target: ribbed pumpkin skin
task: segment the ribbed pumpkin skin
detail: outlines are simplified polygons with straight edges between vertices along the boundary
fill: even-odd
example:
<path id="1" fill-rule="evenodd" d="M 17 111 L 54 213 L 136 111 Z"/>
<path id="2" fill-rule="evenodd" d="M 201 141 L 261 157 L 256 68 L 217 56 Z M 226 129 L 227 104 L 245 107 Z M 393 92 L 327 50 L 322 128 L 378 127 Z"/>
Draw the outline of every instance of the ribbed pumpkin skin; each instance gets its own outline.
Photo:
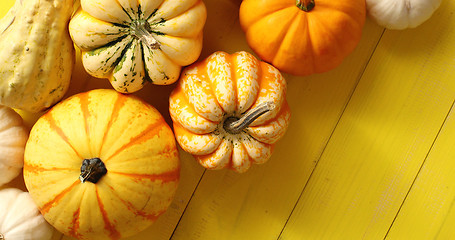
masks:
<path id="1" fill-rule="evenodd" d="M 69 30 L 74 42 L 82 51 L 82 60 L 85 70 L 94 77 L 108 79 L 115 90 L 124 93 L 130 93 L 138 91 L 148 82 L 158 85 L 168 85 L 174 83 L 178 78 L 182 67 L 190 64 L 197 60 L 202 50 L 203 29 L 206 19 L 206 8 L 202 0 L 149 0 L 137 1 L 115 0 L 81 0 L 81 8 L 72 19 L 69 25 Z"/>
<path id="2" fill-rule="evenodd" d="M 0 234 L 5 238 L 0 238 L 0 239 L 13 240 L 51 240 L 54 230 L 45 220 L 38 210 L 29 193 L 25 192 L 16 188 L 6 188 L 4 189 L 0 189 Z"/>
<path id="3" fill-rule="evenodd" d="M 442 1 L 443 0 L 370 0 L 366 0 L 367 12 L 370 18 L 377 22 L 379 25 L 389 29 L 401 30 L 409 28 L 414 28 L 420 25 L 432 16 L 432 15 L 439 7 Z"/>
<path id="4" fill-rule="evenodd" d="M 170 98 L 170 112 L 173 122 L 176 139 L 182 148 L 194 156 L 203 167 L 210 169 L 217 169 L 228 168 L 240 173 L 248 170 L 253 163 L 260 164 L 265 163 L 271 156 L 274 145 L 285 133 L 289 123 L 291 114 L 286 99 L 286 82 L 278 70 L 267 63 L 258 61 L 254 56 L 246 52 L 241 51 L 233 54 L 228 54 L 224 52 L 215 52 L 203 61 L 193 64 L 184 70 L 176 88 L 172 92 Z M 233 134 L 226 131 L 223 126 L 225 120 L 229 117 L 235 117 L 240 118 L 252 109 L 265 102 L 271 102 L 275 105 L 274 109 L 259 117 L 240 133 Z"/>
<path id="5" fill-rule="evenodd" d="M 73 0 L 16 0 L 16 3 L 10 11 L 0 22 L 0 104 L 15 108 L 33 112 L 37 112 L 49 107 L 61 99 L 68 89 L 75 59 L 74 47 L 67 28 L 69 20 L 73 11 Z"/>
<path id="6" fill-rule="evenodd" d="M 23 165 L 24 148 L 28 137 L 28 131 L 24 125 L 20 115 L 10 108 L 4 106 L 0 106 L 0 152 L 1 150 L 0 159 L 0 186 L 9 182 L 19 175 L 22 169 Z"/>
<path id="7" fill-rule="evenodd" d="M 178 153 L 172 131 L 155 108 L 135 97 L 122 95 L 112 90 L 100 89 L 78 94 L 59 103 L 39 119 L 32 129 L 25 151 L 24 176 L 27 188 L 47 221 L 64 234 L 82 239 L 116 239 L 132 235 L 147 228 L 165 211 L 172 201 L 178 184 L 180 167 Z M 82 160 L 99 157 L 106 164 L 107 172 L 96 184 L 87 181 L 82 183 L 79 178 Z"/>
<path id="8" fill-rule="evenodd" d="M 307 13 L 296 6 L 296 0 L 244 0 L 241 5 L 239 15 L 241 27 L 245 31 L 248 44 L 261 59 L 272 64 L 280 70 L 291 74 L 303 76 L 318 73 L 326 72 L 338 66 L 353 50 L 360 40 L 362 31 L 366 16 L 365 0 L 345 0 L 341 1 L 331 0 L 314 0 L 315 4 L 314 8 Z"/>

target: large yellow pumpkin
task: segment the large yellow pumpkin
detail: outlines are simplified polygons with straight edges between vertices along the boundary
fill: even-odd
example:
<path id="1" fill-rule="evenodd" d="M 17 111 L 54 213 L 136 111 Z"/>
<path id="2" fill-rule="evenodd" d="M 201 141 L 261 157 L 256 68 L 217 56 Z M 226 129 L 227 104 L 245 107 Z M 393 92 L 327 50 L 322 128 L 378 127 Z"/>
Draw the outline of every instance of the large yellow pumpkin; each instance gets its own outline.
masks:
<path id="1" fill-rule="evenodd" d="M 240 9 L 240 23 L 246 34 L 247 41 L 250 46 L 259 56 L 263 60 L 270 63 L 282 71 L 296 75 L 306 75 L 328 71 L 339 65 L 353 50 L 360 40 L 362 31 L 366 16 L 365 0 L 345 0 L 341 1 L 333 0 L 243 0 Z"/>
<path id="2" fill-rule="evenodd" d="M 100 89 L 78 94 L 58 104 L 38 120 L 32 129 L 25 151 L 24 174 L 26 186 L 41 212 L 49 223 L 62 233 L 81 239 L 117 239 L 135 234 L 151 225 L 169 206 L 177 188 L 180 168 L 178 153 L 173 133 L 157 110 L 150 105 L 133 96 L 122 95 L 113 90 Z"/>

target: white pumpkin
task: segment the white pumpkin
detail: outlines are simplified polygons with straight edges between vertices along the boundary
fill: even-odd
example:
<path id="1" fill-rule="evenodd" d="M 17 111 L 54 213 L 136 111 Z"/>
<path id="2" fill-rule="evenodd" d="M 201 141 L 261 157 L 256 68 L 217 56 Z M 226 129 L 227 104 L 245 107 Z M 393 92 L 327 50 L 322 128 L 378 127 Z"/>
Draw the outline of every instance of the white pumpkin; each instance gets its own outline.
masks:
<path id="1" fill-rule="evenodd" d="M 440 6 L 441 0 L 366 0 L 366 3 L 368 15 L 380 25 L 388 29 L 403 30 L 401 29 L 413 28 L 417 27 L 431 17 L 435 10 Z"/>
<path id="2" fill-rule="evenodd" d="M 45 220 L 39 211 L 36 205 L 33 201 L 28 192 L 24 192 L 15 188 L 9 188 L 0 190 L 0 239 L 11 240 L 46 240 L 51 239 L 54 230 Z"/>
<path id="3" fill-rule="evenodd" d="M 26 128 L 23 124 L 23 121 L 20 115 L 10 108 L 4 106 L 0 106 L 0 186 L 9 182 L 17 176 L 19 175 L 23 166 L 25 145 L 28 138 L 28 132 Z"/>

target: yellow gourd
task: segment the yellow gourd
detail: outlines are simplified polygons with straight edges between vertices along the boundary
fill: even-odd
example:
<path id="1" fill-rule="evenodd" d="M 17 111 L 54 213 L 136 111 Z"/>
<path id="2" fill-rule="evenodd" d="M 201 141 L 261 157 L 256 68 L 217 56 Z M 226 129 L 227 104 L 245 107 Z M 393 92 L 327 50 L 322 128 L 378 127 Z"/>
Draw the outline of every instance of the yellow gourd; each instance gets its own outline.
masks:
<path id="1" fill-rule="evenodd" d="M 68 23 L 73 11 L 73 0 L 16 0 L 15 4 L 0 22 L 0 104 L 32 112 L 37 112 L 49 107 L 61 99 L 68 89 L 75 58 L 73 45 L 67 29 Z"/>

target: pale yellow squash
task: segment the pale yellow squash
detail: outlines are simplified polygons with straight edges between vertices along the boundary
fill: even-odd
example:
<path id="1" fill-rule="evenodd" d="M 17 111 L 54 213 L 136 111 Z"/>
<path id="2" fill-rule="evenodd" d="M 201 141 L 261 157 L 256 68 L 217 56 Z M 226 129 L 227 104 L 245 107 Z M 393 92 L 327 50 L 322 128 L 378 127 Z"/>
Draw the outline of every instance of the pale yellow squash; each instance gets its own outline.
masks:
<path id="1" fill-rule="evenodd" d="M 75 58 L 73 45 L 67 29 L 68 23 L 73 11 L 73 0 L 16 0 L 15 4 L 0 22 L 0 104 L 32 112 L 37 112 L 47 108 L 59 101 L 68 89 Z"/>
<path id="2" fill-rule="evenodd" d="M 114 89 L 123 93 L 131 93 L 139 90 L 148 82 L 159 85 L 166 85 L 174 83 L 179 77 L 181 67 L 191 64 L 199 57 L 202 47 L 202 32 L 206 17 L 206 9 L 204 3 L 200 0 L 146 0 L 142 1 L 112 0 L 81 0 L 81 7 L 70 22 L 69 28 L 72 38 L 77 46 L 81 49 L 83 66 L 88 73 L 97 78 L 108 78 Z"/>

